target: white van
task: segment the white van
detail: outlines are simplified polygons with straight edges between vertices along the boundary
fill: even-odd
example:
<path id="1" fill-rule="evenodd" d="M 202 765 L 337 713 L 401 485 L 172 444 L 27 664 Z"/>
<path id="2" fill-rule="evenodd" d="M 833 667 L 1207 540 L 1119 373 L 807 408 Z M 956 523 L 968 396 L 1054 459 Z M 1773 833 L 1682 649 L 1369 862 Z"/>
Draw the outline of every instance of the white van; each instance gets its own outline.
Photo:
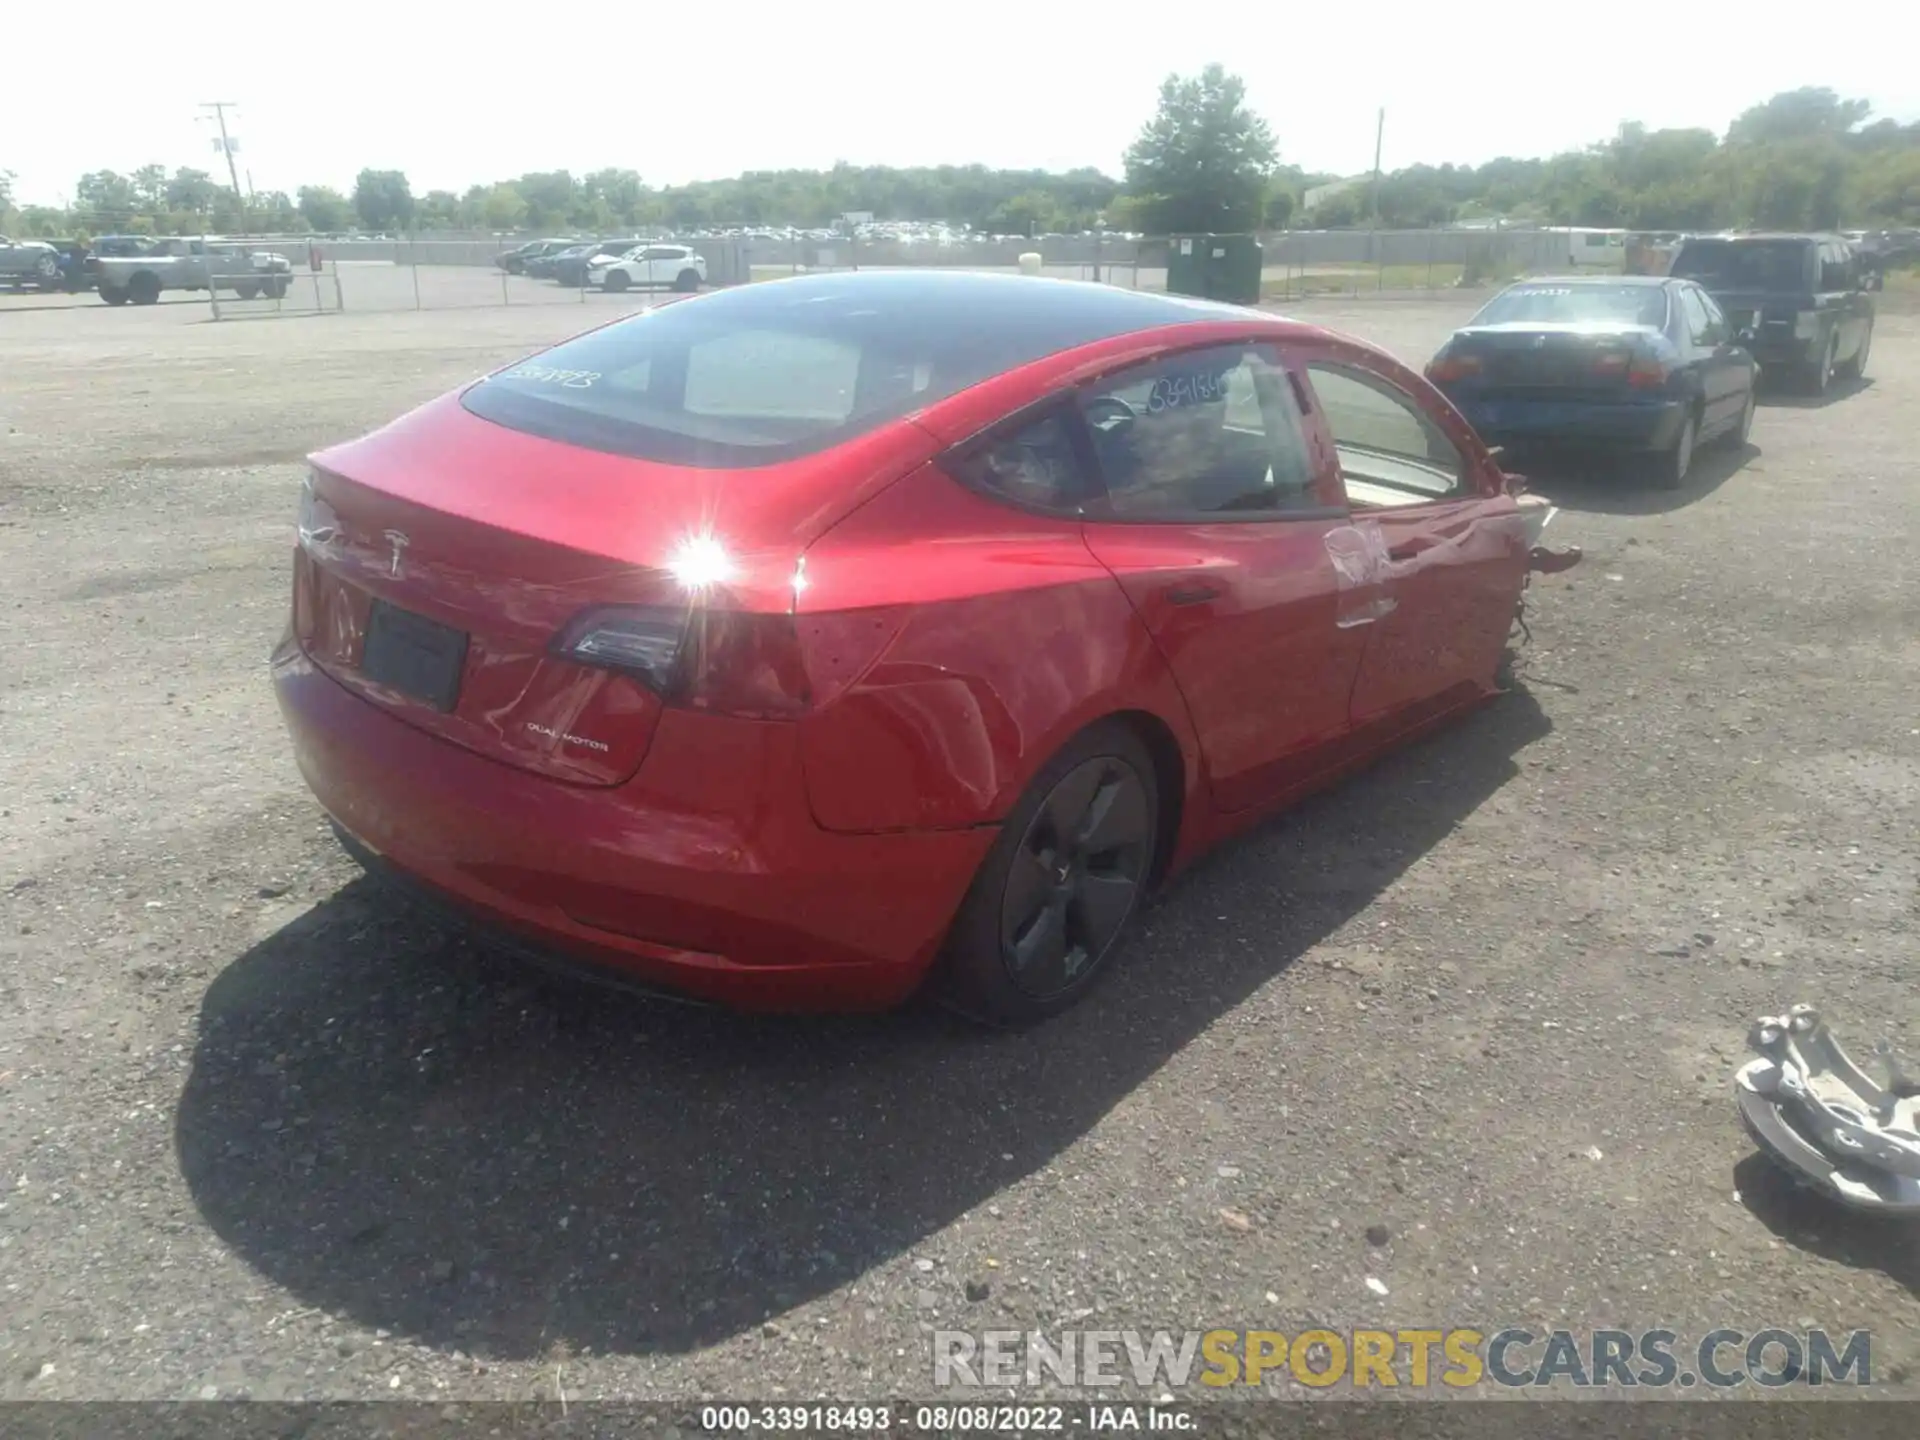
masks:
<path id="1" fill-rule="evenodd" d="M 1565 261 L 1573 267 L 1622 270 L 1625 263 L 1626 230 L 1576 227 L 1552 227 L 1549 233 L 1566 238 Z"/>

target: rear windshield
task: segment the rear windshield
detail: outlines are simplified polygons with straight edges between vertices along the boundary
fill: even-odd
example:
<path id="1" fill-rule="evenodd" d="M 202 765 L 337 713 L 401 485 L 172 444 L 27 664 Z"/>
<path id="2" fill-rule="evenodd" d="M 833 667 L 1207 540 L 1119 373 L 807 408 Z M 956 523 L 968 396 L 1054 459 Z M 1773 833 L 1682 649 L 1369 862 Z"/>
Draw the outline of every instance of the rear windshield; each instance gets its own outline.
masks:
<path id="1" fill-rule="evenodd" d="M 749 285 L 659 307 L 577 338 L 476 384 L 462 398 L 470 413 L 504 426 L 582 447 L 665 463 L 720 468 L 766 465 L 817 453 L 1019 365 L 1093 340 L 1200 315 L 1183 315 L 1167 300 L 1099 286 L 1011 277 L 864 273 Z"/>
<path id="2" fill-rule="evenodd" d="M 1694 240 L 1683 245 L 1670 270 L 1673 275 L 1695 280 L 1711 290 L 1798 292 L 1808 288 L 1806 260 L 1811 247 L 1803 240 Z"/>
<path id="3" fill-rule="evenodd" d="M 1556 324 L 1605 323 L 1663 328 L 1666 323 L 1668 302 L 1664 289 L 1657 286 L 1588 284 L 1578 285 L 1518 285 L 1493 298 L 1469 323 L 1476 326 L 1522 323 Z"/>

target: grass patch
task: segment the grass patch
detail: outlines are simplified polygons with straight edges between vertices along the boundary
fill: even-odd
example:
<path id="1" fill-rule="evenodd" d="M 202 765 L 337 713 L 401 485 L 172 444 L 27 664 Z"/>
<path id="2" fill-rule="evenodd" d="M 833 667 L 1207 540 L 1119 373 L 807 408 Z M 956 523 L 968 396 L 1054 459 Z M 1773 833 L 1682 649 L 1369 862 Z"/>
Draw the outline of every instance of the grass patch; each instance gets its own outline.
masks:
<path id="1" fill-rule="evenodd" d="M 1465 277 L 1465 266 L 1451 262 L 1436 262 L 1429 264 L 1392 264 L 1381 266 L 1317 266 L 1267 279 L 1262 286 L 1263 299 L 1275 300 L 1375 293 L 1413 293 L 1460 288 Z M 1507 282 L 1496 278 L 1481 282 L 1490 288 Z"/>

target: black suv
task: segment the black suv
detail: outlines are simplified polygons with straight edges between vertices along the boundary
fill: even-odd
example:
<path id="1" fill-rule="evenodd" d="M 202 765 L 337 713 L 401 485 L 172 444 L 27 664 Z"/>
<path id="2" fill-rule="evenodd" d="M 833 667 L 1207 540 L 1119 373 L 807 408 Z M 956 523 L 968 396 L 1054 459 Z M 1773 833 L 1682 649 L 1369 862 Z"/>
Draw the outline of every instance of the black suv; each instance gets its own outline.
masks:
<path id="1" fill-rule="evenodd" d="M 1843 236 L 1824 234 L 1742 234 L 1726 236 L 1697 236 L 1686 239 L 1673 259 L 1669 274 L 1695 281 L 1712 295 L 1765 372 L 1784 373 L 1814 394 L 1825 393 L 1836 374 L 1854 379 L 1865 373 L 1876 309 L 1857 252 Z"/>

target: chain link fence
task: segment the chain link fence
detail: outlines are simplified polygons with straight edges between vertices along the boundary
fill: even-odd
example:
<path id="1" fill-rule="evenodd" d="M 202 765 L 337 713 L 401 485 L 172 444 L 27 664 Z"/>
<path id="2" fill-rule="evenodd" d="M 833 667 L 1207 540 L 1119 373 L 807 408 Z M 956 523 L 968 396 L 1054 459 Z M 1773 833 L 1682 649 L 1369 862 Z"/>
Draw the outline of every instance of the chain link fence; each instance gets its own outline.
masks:
<path id="1" fill-rule="evenodd" d="M 516 273 L 500 262 L 523 238 L 467 234 L 423 233 L 364 238 L 268 237 L 229 240 L 282 271 L 284 283 L 165 293 L 162 304 L 199 304 L 214 319 L 355 312 L 431 311 L 502 306 L 628 306 L 647 297 L 648 283 L 609 292 L 578 262 L 559 273 Z M 1524 275 L 1626 269 L 1627 249 L 1617 239 L 1594 246 L 1590 232 L 1452 229 L 1423 231 L 1282 231 L 1263 235 L 1262 301 L 1282 305 L 1323 297 L 1414 296 L 1491 288 Z M 581 244 L 616 252 L 639 246 L 683 247 L 702 256 L 708 287 L 827 271 L 908 266 L 1019 272 L 1025 255 L 1039 254 L 1042 275 L 1164 292 L 1170 241 L 1111 233 L 929 240 L 782 233 L 637 237 L 630 234 L 582 239 Z M 58 304 L 100 303 L 94 294 L 58 296 Z M 0 311 L 16 307 L 16 298 L 0 288 Z"/>

